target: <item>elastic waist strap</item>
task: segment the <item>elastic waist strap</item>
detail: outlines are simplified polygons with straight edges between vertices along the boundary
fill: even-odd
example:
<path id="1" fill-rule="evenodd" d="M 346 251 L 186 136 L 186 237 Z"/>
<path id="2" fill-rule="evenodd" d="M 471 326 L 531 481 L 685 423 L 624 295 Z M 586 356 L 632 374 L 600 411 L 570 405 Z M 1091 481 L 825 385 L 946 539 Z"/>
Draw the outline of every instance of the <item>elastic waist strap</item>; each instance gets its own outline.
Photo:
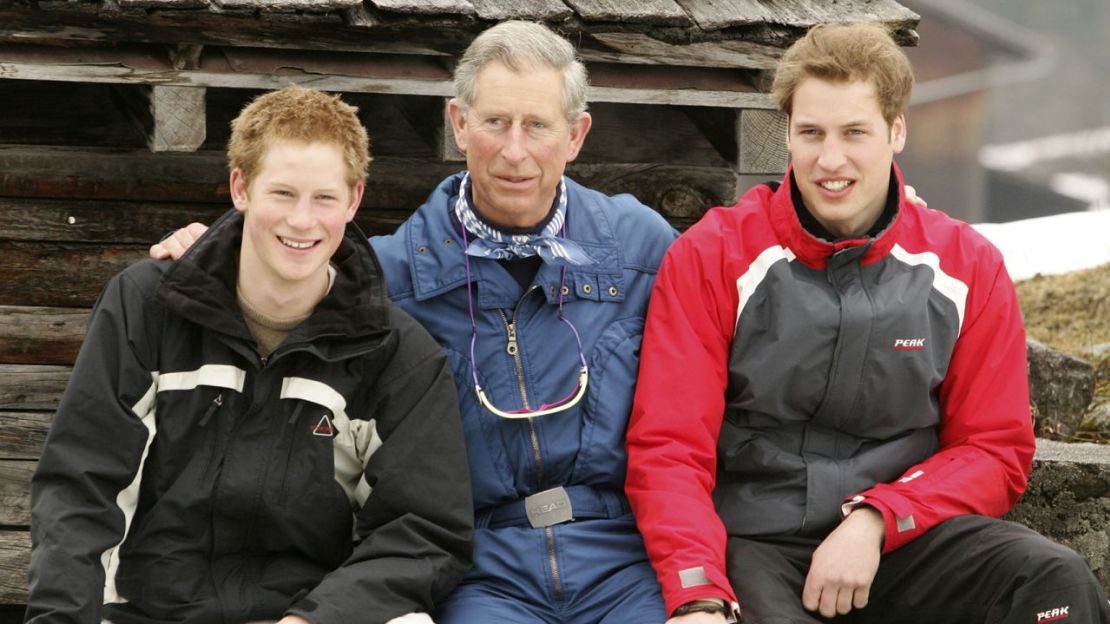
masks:
<path id="1" fill-rule="evenodd" d="M 576 485 L 549 489 L 518 500 L 481 510 L 475 514 L 475 528 L 499 528 L 515 526 L 528 526 L 541 527 L 573 521 L 617 518 L 631 513 L 631 508 L 623 492 L 583 485 Z"/>

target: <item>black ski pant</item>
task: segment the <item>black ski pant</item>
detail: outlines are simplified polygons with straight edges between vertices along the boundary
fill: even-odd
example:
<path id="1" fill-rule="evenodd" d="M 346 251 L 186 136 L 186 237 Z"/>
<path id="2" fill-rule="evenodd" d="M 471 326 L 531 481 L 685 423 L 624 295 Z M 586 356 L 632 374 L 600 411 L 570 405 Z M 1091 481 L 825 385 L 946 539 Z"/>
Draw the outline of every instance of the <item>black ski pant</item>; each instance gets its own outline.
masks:
<path id="1" fill-rule="evenodd" d="M 739 599 L 745 624 L 827 623 L 846 624 L 1049 624 L 1110 624 L 1107 597 L 1084 559 L 1073 551 L 1019 524 L 980 516 L 962 516 L 947 521 L 881 559 L 865 608 L 829 619 L 803 608 L 801 597 L 812 554 L 821 541 L 815 538 L 729 538 L 727 552 L 729 579 Z"/>

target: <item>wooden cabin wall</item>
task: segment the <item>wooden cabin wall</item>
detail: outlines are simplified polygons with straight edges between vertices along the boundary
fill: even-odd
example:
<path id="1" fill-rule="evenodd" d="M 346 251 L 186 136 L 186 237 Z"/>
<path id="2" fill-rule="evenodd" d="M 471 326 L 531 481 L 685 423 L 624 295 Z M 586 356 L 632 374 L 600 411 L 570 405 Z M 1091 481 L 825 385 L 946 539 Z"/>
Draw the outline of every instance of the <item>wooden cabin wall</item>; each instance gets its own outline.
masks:
<path id="1" fill-rule="evenodd" d="M 146 257 L 148 246 L 173 229 L 193 221 L 210 222 L 230 207 L 224 151 L 232 118 L 259 90 L 207 89 L 205 141 L 196 152 L 150 152 L 144 135 L 122 106 L 139 86 L 10 80 L 0 82 L 0 605 L 22 604 L 26 597 L 25 571 L 29 560 L 29 481 L 84 334 L 89 311 L 106 281 L 125 267 Z M 735 110 L 601 103 L 590 106 L 595 123 L 578 160 L 567 173 L 587 185 L 611 193 L 630 192 L 665 215 L 678 227 L 688 227 L 709 207 L 732 202 L 737 192 Z M 374 158 L 358 223 L 369 234 L 391 233 L 441 180 L 466 165 L 443 146 L 452 139 L 444 123 L 444 99 L 436 97 L 349 93 L 343 99 L 357 106 L 371 136 Z"/>

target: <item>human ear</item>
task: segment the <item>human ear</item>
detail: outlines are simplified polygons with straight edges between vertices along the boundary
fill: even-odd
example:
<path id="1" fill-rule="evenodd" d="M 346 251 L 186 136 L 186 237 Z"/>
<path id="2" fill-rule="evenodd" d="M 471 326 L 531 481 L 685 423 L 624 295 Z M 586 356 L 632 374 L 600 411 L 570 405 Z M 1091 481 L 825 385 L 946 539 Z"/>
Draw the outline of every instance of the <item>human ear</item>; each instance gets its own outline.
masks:
<path id="1" fill-rule="evenodd" d="M 570 150 L 567 160 L 572 161 L 576 158 L 592 126 L 592 117 L 588 112 L 583 112 L 579 116 L 570 126 Z"/>
<path id="2" fill-rule="evenodd" d="M 456 144 L 459 150 L 465 153 L 467 148 L 466 133 L 466 116 L 461 104 L 457 98 L 452 98 L 448 103 L 448 115 L 450 119 Z"/>

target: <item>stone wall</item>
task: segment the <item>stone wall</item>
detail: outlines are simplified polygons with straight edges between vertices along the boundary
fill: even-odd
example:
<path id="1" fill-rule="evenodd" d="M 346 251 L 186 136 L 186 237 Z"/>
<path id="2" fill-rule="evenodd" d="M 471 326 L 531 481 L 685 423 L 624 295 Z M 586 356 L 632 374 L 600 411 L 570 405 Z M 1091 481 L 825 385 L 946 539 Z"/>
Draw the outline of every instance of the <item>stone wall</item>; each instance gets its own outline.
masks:
<path id="1" fill-rule="evenodd" d="M 1106 590 L 1110 594 L 1110 446 L 1085 443 L 1066 443 L 1038 439 L 1033 470 L 1026 493 L 1019 503 L 1006 518 L 1026 525 L 1053 539 L 1074 549 L 1084 556 Z"/>

